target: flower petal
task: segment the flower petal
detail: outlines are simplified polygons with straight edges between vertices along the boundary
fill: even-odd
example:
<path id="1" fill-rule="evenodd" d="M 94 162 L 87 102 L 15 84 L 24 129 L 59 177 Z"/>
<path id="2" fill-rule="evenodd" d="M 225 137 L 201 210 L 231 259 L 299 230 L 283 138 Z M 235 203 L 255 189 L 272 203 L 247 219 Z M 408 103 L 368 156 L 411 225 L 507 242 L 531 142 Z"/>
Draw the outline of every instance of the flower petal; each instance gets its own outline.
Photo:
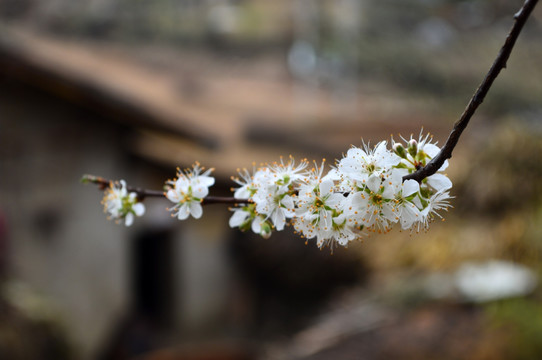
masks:
<path id="1" fill-rule="evenodd" d="M 137 203 L 133 205 L 132 208 L 134 212 L 137 216 L 141 216 L 144 215 L 145 211 L 145 207 L 144 204 L 140 203 Z"/>
<path id="2" fill-rule="evenodd" d="M 419 191 L 420 187 L 418 182 L 414 180 L 410 179 L 409 179 L 404 182 L 403 181 L 402 189 L 402 193 L 403 197 L 407 197 Z"/>
<path id="3" fill-rule="evenodd" d="M 321 182 L 319 186 L 320 188 L 320 194 L 323 198 L 324 197 L 331 194 L 333 190 L 334 184 L 333 180 L 329 179 L 330 180 L 325 180 Z"/>
<path id="4" fill-rule="evenodd" d="M 280 209 L 277 209 L 273 212 L 272 217 L 272 221 L 276 229 L 276 230 L 280 231 L 284 229 L 285 223 L 285 216 L 284 212 Z"/>
<path id="5" fill-rule="evenodd" d="M 203 212 L 201 204 L 198 202 L 191 202 L 190 207 L 190 212 L 195 219 L 197 219 L 201 218 Z"/>
<path id="6" fill-rule="evenodd" d="M 179 220 L 183 220 L 187 219 L 190 214 L 190 210 L 189 205 L 190 204 L 186 203 L 179 208 L 178 212 L 178 216 L 177 216 Z"/>
<path id="7" fill-rule="evenodd" d="M 134 220 L 134 215 L 131 213 L 126 214 L 124 221 L 126 227 L 131 226 Z"/>
<path id="8" fill-rule="evenodd" d="M 207 196 L 209 192 L 209 191 L 208 187 L 198 183 L 195 183 L 193 187 L 192 192 L 193 196 L 198 198 L 201 199 Z"/>
<path id="9" fill-rule="evenodd" d="M 254 233 L 259 234 L 261 233 L 262 223 L 263 221 L 261 217 L 256 217 L 253 221 L 251 225 L 251 228 Z"/>
<path id="10" fill-rule="evenodd" d="M 380 190 L 381 180 L 380 176 L 376 175 L 371 175 L 367 181 L 366 184 L 369 189 L 373 192 L 377 192 Z"/>
<path id="11" fill-rule="evenodd" d="M 209 187 L 215 184 L 215 177 L 205 176 L 202 175 L 197 177 L 199 183 L 207 187 Z"/>
<path id="12" fill-rule="evenodd" d="M 173 189 L 169 189 L 166 194 L 166 198 L 171 201 L 175 203 L 176 203 L 180 202 L 181 199 L 178 193 Z"/>
<path id="13" fill-rule="evenodd" d="M 229 226 L 233 228 L 239 226 L 245 222 L 250 213 L 245 211 L 241 209 L 236 209 L 233 214 L 229 220 Z"/>
<path id="14" fill-rule="evenodd" d="M 427 178 L 427 183 L 437 191 L 437 192 L 448 189 L 452 187 L 452 183 L 449 178 L 442 174 L 435 174 Z"/>

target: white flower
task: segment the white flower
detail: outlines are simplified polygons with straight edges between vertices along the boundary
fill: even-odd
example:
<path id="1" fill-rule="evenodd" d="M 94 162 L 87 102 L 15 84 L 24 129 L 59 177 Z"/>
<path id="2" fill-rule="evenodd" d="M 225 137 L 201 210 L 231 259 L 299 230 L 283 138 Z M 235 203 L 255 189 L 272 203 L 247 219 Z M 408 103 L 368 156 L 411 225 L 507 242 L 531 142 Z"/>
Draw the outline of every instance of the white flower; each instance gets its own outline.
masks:
<path id="1" fill-rule="evenodd" d="M 145 212 L 145 207 L 142 203 L 138 202 L 137 195 L 135 192 L 128 193 L 126 183 L 123 179 L 118 183 L 110 182 L 110 187 L 106 190 L 104 198 L 102 202 L 104 206 L 104 212 L 108 213 L 110 219 L 114 219 L 118 222 L 124 220 L 124 225 L 129 226 L 133 224 L 134 216 L 142 216 Z"/>
<path id="2" fill-rule="evenodd" d="M 427 229 L 431 221 L 436 217 L 443 218 L 438 212 L 442 210 L 447 211 L 448 208 L 451 207 L 449 200 L 453 196 L 450 196 L 448 191 L 439 191 L 433 195 L 426 201 L 426 205 L 424 209 L 420 213 L 421 216 L 419 221 L 419 225 L 423 229 Z"/>
<path id="3" fill-rule="evenodd" d="M 367 180 L 364 187 L 361 191 L 351 193 L 349 196 L 350 205 L 349 210 L 349 216 L 354 219 L 356 223 L 361 224 L 373 231 L 386 232 L 390 229 L 390 222 L 397 222 L 394 212 L 394 204 L 392 201 L 394 198 L 394 187 L 389 180 L 376 175 L 371 175 Z"/>
<path id="4" fill-rule="evenodd" d="M 280 163 L 275 162 L 269 166 L 269 171 L 270 169 L 272 175 L 270 181 L 276 185 L 281 186 L 289 186 L 302 178 L 308 174 L 304 170 L 308 164 L 306 160 L 302 160 L 297 166 L 294 159 L 291 155 L 288 162 L 285 165 L 281 156 Z"/>
<path id="5" fill-rule="evenodd" d="M 406 149 L 401 154 L 402 159 L 401 163 L 406 167 L 413 171 L 424 166 L 440 152 L 440 148 L 435 143 L 430 143 L 433 140 L 430 134 L 422 135 L 423 128 L 419 135 L 418 140 L 414 139 L 412 135 L 409 140 L 402 138 L 406 145 Z M 444 171 L 448 166 L 448 160 L 445 160 L 439 171 Z M 401 147 L 403 145 L 392 140 L 394 150 L 397 146 Z"/>
<path id="6" fill-rule="evenodd" d="M 402 178 L 404 175 L 404 171 L 397 169 L 392 173 L 390 184 L 393 188 L 394 192 L 393 202 L 391 202 L 393 208 L 392 210 L 394 218 L 389 220 L 393 222 L 400 221 L 402 229 L 409 229 L 414 223 L 420 219 L 420 211 L 416 205 L 411 201 L 419 194 L 420 186 L 418 182 L 414 180 L 407 180 L 403 182 Z"/>
<path id="7" fill-rule="evenodd" d="M 391 151 L 386 148 L 387 142 L 383 141 L 379 143 L 371 150 L 368 145 L 364 145 L 364 149 L 353 147 L 348 150 L 346 157 L 340 160 L 337 168 L 338 172 L 352 181 L 362 183 L 368 180 L 371 175 L 381 175 L 388 171 L 394 166 L 400 163 L 401 158 Z"/>
<path id="8" fill-rule="evenodd" d="M 252 223 L 251 228 L 253 232 L 258 234 L 264 238 L 267 239 L 271 236 L 272 232 L 272 227 L 270 223 L 262 216 L 258 215 L 253 219 Z"/>
<path id="9" fill-rule="evenodd" d="M 295 165 L 294 159 L 291 156 L 289 162 L 285 165 L 281 159 L 281 163 L 275 163 L 270 166 L 258 170 L 252 179 L 253 187 L 256 190 L 251 199 L 256 205 L 255 209 L 257 214 L 264 215 L 266 220 L 269 219 L 278 231 L 283 230 L 286 223 L 286 219 L 295 216 L 293 195 L 295 191 L 296 182 L 305 176 L 304 170 L 307 165 L 307 161 L 302 161 L 299 165 Z"/>
<path id="10" fill-rule="evenodd" d="M 344 199 L 342 195 L 334 192 L 334 183 L 332 179 L 321 180 L 321 176 L 324 164 L 320 168 L 308 177 L 303 184 L 299 186 L 299 190 L 296 199 L 297 206 L 296 211 L 297 230 L 302 231 L 307 238 L 311 238 L 322 232 L 327 232 L 331 229 L 332 225 L 333 210 L 337 210 L 340 201 Z"/>
<path id="11" fill-rule="evenodd" d="M 397 199 L 403 205 L 402 209 L 398 209 L 400 214 L 398 216 L 404 229 L 410 228 L 417 223 L 419 228 L 427 228 L 429 223 L 434 216 L 440 216 L 437 211 L 450 207 L 448 199 L 450 198 L 448 191 L 452 186 L 452 183 L 447 176 L 439 172 L 446 169 L 449 161 L 445 161 L 437 173 L 430 176 L 425 179 L 419 184 L 418 191 L 407 195 L 403 189 L 403 199 Z M 431 143 L 432 139 L 428 134 L 424 136 L 421 132 L 417 140 L 411 136 L 409 140 L 402 138 L 405 141 L 406 145 L 397 142 L 393 142 L 393 148 L 396 154 L 401 157 L 401 163 L 396 166 L 406 172 L 411 173 L 424 166 L 440 152 L 440 148 L 436 144 Z M 414 192 L 416 186 L 411 182 L 410 189 Z M 403 186 L 405 186 L 411 180 L 407 180 Z"/>
<path id="12" fill-rule="evenodd" d="M 345 247 L 349 242 L 362 236 L 361 230 L 351 226 L 348 221 L 347 215 L 342 211 L 332 218 L 332 228 L 328 235 L 327 239 L 322 237 L 317 240 L 317 246 L 321 247 L 328 244 L 331 248 L 336 243 Z"/>
<path id="13" fill-rule="evenodd" d="M 254 177 L 257 179 L 263 175 L 262 171 L 258 171 L 254 176 L 250 174 L 247 169 L 241 169 L 243 170 L 238 169 L 239 177 L 232 177 L 232 180 L 241 186 L 233 190 L 234 192 L 234 197 L 237 199 L 248 199 L 253 196 L 257 189 L 258 180 L 254 181 Z"/>
<path id="14" fill-rule="evenodd" d="M 242 229 L 245 225 L 249 223 L 251 219 L 251 212 L 247 210 L 244 206 L 243 208 L 237 208 L 233 210 L 233 214 L 231 217 L 229 221 L 229 225 L 231 228 L 238 227 Z"/>
<path id="15" fill-rule="evenodd" d="M 235 199 L 247 200 L 246 205 L 232 209 L 233 213 L 229 221 L 230 228 L 239 227 L 240 231 L 245 231 L 249 229 L 265 238 L 270 238 L 272 231 L 272 227 L 266 217 L 256 212 L 256 204 L 253 199 L 254 195 L 263 187 L 270 186 L 274 178 L 272 172 L 268 167 L 258 169 L 252 176 L 246 169 L 238 170 L 240 177 L 231 179 L 241 186 L 233 190 Z"/>
<path id="16" fill-rule="evenodd" d="M 358 237 L 352 230 L 347 222 L 344 210 L 346 199 L 344 195 L 336 188 L 335 183 L 337 177 L 334 170 L 326 176 L 322 177 L 324 162 L 318 169 L 314 169 L 299 187 L 298 194 L 296 198 L 296 216 L 294 219 L 294 226 L 305 238 L 309 239 L 316 238 L 318 248 L 328 244 L 332 249 L 335 243 L 344 246 L 350 241 Z"/>
<path id="17" fill-rule="evenodd" d="M 433 140 L 429 133 L 424 138 L 421 131 L 420 133 L 418 143 L 418 152 L 426 155 L 429 160 L 433 159 L 440 151 L 440 148 L 436 145 L 436 141 L 433 145 L 431 142 Z M 450 163 L 446 159 L 441 167 L 438 171 L 443 171 L 447 168 Z"/>
<path id="18" fill-rule="evenodd" d="M 179 220 L 185 220 L 191 215 L 198 220 L 201 217 L 203 212 L 201 204 L 203 200 L 209 193 L 209 187 L 215 183 L 215 179 L 209 175 L 214 169 L 210 169 L 201 174 L 204 169 L 200 167 L 199 163 L 195 163 L 192 170 L 187 170 L 183 172 L 179 169 L 177 174 L 178 178 L 174 180 L 167 181 L 165 185 L 169 188 L 166 194 L 167 198 L 176 205 L 169 209 Z"/>
<path id="19" fill-rule="evenodd" d="M 244 207 L 233 209 L 234 212 L 229 221 L 230 228 L 239 227 L 241 231 L 246 231 L 249 227 L 255 233 L 260 235 L 266 239 L 270 237 L 272 232 L 272 225 L 268 222 L 264 216 L 256 214 L 254 204 L 249 205 Z"/>
<path id="20" fill-rule="evenodd" d="M 256 213 L 264 215 L 270 219 L 277 230 L 279 231 L 283 230 L 286 223 L 286 218 L 291 218 L 294 214 L 294 202 L 288 186 L 281 186 L 274 184 L 260 187 L 252 199 L 256 205 Z"/>

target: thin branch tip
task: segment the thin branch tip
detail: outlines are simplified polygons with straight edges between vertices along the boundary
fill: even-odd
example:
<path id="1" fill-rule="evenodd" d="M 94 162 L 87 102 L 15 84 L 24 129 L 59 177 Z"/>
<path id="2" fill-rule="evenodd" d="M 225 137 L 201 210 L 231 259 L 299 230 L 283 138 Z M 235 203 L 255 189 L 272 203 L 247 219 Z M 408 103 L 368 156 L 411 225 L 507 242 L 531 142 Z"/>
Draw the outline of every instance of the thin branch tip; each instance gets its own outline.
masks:
<path id="1" fill-rule="evenodd" d="M 517 39 L 524 25 L 539 0 L 526 0 L 521 8 L 514 16 L 515 21 L 505 40 L 504 44 L 501 48 L 496 58 L 482 82 L 475 92 L 460 118 L 454 125 L 446 142 L 437 155 L 424 167 L 410 174 L 403 177 L 403 181 L 410 179 L 417 180 L 420 184 L 423 179 L 436 173 L 441 167 L 447 159 L 452 158 L 452 153 L 463 131 L 476 111 L 479 105 L 483 103 L 485 97 L 501 70 L 507 68 L 507 62 Z"/>

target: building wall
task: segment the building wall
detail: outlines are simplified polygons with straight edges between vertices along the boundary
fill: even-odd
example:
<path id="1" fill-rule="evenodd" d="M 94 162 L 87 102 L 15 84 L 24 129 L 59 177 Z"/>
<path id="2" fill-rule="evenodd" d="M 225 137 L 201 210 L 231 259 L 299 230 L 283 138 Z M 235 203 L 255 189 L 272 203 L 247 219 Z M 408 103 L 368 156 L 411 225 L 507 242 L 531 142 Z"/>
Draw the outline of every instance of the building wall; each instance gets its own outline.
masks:
<path id="1" fill-rule="evenodd" d="M 64 324 L 67 334 L 83 357 L 89 356 L 102 343 L 110 328 L 128 305 L 128 244 L 125 240 L 133 229 L 126 229 L 104 219 L 100 203 L 101 194 L 94 187 L 81 185 L 79 178 L 86 172 L 115 177 L 130 173 L 130 166 L 126 164 L 126 156 L 120 143 L 119 128 L 84 111 L 13 83 L 1 80 L 0 88 L 0 209 L 6 217 L 9 247 L 9 278 L 26 284 L 49 301 L 58 316 L 58 321 Z"/>
<path id="2" fill-rule="evenodd" d="M 67 335 L 83 359 L 109 355 L 126 345 L 132 330 L 142 324 L 148 328 L 148 346 L 152 348 L 158 332 L 183 329 L 186 333 L 215 331 L 223 329 L 231 295 L 229 264 L 226 246 L 228 210 L 219 206 L 206 208 L 204 219 L 181 222 L 170 217 L 166 209 L 170 204 L 164 199 L 146 199 L 146 216 L 137 219 L 131 228 L 107 220 L 100 203 L 103 194 L 93 185 L 82 185 L 79 180 L 83 174 L 92 174 L 112 179 L 124 179 L 135 186 L 160 190 L 165 179 L 175 177 L 175 168 L 168 170 L 131 155 L 131 135 L 134 130 L 26 86 L 0 79 L 0 211 L 5 217 L 8 235 L 8 279 L 24 283 L 49 302 L 56 315 L 55 320 L 63 324 Z"/>

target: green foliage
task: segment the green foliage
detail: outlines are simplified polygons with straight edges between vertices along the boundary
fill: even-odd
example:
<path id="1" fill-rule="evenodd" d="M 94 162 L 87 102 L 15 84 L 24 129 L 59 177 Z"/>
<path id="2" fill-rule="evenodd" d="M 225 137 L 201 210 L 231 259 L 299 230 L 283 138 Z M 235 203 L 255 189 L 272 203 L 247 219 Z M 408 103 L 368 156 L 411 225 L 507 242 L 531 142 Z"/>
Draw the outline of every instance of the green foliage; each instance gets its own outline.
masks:
<path id="1" fill-rule="evenodd" d="M 521 360 L 536 359 L 541 358 L 542 354 L 542 322 L 542 303 L 534 299 L 519 298 L 519 299 L 508 300 L 488 305 L 487 312 L 491 326 L 500 330 L 504 330 L 508 335 L 508 350 L 507 358 Z"/>

